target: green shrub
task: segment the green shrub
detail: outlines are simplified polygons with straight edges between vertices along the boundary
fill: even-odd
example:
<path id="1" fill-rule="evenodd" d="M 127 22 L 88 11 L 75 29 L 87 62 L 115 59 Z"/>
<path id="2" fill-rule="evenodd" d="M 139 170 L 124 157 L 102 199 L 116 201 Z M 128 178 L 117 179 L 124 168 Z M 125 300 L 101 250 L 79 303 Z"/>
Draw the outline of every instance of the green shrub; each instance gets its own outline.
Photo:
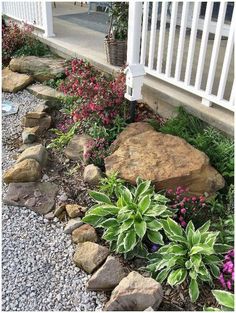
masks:
<path id="1" fill-rule="evenodd" d="M 222 310 L 211 307 L 204 307 L 204 311 L 234 311 L 234 294 L 231 293 L 226 291 L 220 290 L 213 290 L 212 292 L 219 305 L 221 305 L 221 309 Z"/>
<path id="2" fill-rule="evenodd" d="M 208 231 L 210 226 L 210 221 L 206 222 L 203 226 L 196 230 L 192 222 L 189 222 L 185 230 L 169 217 L 167 220 L 163 220 L 162 223 L 166 236 L 170 243 L 160 248 L 157 252 L 150 255 L 149 258 L 149 264 L 147 268 L 148 271 L 152 272 L 155 279 L 161 283 L 165 280 L 172 286 L 178 285 L 186 281 L 189 286 L 189 293 L 191 301 L 195 302 L 198 298 L 199 294 L 199 283 L 206 282 L 213 284 L 212 280 L 212 276 L 218 278 L 220 273 L 219 266 L 221 263 L 221 259 L 216 255 L 217 253 L 226 252 L 228 248 L 227 245 L 216 244 L 216 240 L 219 232 L 214 232 Z"/>
<path id="3" fill-rule="evenodd" d="M 117 202 L 113 202 L 108 196 L 102 193 L 94 191 L 90 191 L 90 196 L 98 203 L 89 210 L 83 219 L 83 221 L 97 227 L 103 228 L 105 231 L 102 238 L 109 241 L 111 250 L 117 253 L 124 253 L 126 258 L 127 257 L 131 258 L 136 255 L 145 257 L 147 253 L 145 243 L 149 240 L 153 243 L 160 244 L 160 245 L 164 244 L 162 236 L 160 232 L 162 225 L 159 220 L 173 215 L 173 212 L 169 210 L 166 204 L 168 200 L 162 195 L 155 193 L 150 181 L 142 181 L 141 179 L 137 179 L 137 187 L 130 190 L 124 186 L 120 190 Z"/>
<path id="4" fill-rule="evenodd" d="M 219 231 L 219 237 L 218 239 L 221 243 L 231 245 L 233 248 L 234 244 L 234 216 L 233 214 L 229 214 L 229 215 L 224 217 L 224 218 L 219 217 L 216 221 L 212 223 L 212 229 Z"/>
<path id="5" fill-rule="evenodd" d="M 118 172 L 116 172 L 109 174 L 107 177 L 103 178 L 100 180 L 99 191 L 104 193 L 109 197 L 119 197 L 120 191 L 124 185 L 125 181 L 119 178 L 118 177 Z"/>
<path id="6" fill-rule="evenodd" d="M 159 128 L 161 132 L 179 136 L 183 138 L 192 145 L 198 149 L 206 153 L 210 160 L 210 162 L 226 179 L 229 184 L 233 182 L 234 172 L 234 144 L 233 140 L 226 137 L 219 131 L 211 127 L 206 125 L 204 122 L 188 113 L 184 109 L 180 107 L 177 116 L 167 121 L 164 125 Z"/>
<path id="7" fill-rule="evenodd" d="M 20 48 L 14 52 L 13 57 L 29 56 L 31 55 L 40 57 L 43 56 L 51 54 L 51 52 L 47 46 L 43 43 L 35 38 L 32 34 L 28 34 L 25 38 L 24 45 Z"/>

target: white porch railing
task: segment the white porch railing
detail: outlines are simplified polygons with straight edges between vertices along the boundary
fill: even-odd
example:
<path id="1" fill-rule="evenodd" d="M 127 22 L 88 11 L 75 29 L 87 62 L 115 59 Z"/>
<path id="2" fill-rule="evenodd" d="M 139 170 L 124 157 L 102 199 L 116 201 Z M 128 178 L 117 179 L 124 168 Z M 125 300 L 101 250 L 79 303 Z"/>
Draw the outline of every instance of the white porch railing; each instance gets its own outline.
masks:
<path id="1" fill-rule="evenodd" d="M 236 24 L 235 4 L 220 1 L 218 13 L 214 11 L 214 18 L 212 18 L 214 2 L 211 1 L 207 2 L 205 13 L 200 15 L 202 2 L 168 2 L 164 1 L 140 2 L 131 1 L 129 11 L 128 55 L 127 60 L 128 64 L 135 64 L 140 63 L 144 65 L 146 73 L 151 75 L 201 97 L 204 105 L 210 106 L 214 103 L 234 112 L 235 90 L 234 67 L 233 52 L 235 44 L 234 39 Z M 233 12 L 230 18 L 228 12 L 229 8 Z M 135 54 L 132 47 L 135 47 Z"/>
<path id="2" fill-rule="evenodd" d="M 51 2 L 47 2 L 45 0 L 41 1 L 27 1 L 22 2 L 18 1 L 6 1 L 2 3 L 2 13 L 15 20 L 22 22 L 22 21 L 28 24 L 33 25 L 37 28 L 42 29 L 45 37 L 49 37 L 54 36 L 53 29 L 53 24 L 52 11 Z"/>

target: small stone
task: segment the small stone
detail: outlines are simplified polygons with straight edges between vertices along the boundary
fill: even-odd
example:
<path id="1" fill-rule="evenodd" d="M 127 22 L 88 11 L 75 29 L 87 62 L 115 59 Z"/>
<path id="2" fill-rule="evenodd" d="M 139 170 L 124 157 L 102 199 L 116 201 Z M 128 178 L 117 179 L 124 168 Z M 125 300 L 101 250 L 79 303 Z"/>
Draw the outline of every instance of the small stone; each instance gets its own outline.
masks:
<path id="1" fill-rule="evenodd" d="M 105 262 L 100 269 L 97 270 L 88 281 L 87 288 L 88 290 L 101 291 L 106 291 L 113 290 L 120 282 L 123 278 L 127 276 L 128 272 L 126 268 L 125 269 L 119 260 L 119 259 L 113 256 L 108 256 L 107 260 Z"/>
<path id="2" fill-rule="evenodd" d="M 70 219 L 66 225 L 64 229 L 64 233 L 69 234 L 71 234 L 73 231 L 74 230 L 82 225 L 83 225 L 83 223 L 80 218 L 73 218 L 75 219 Z"/>
<path id="3" fill-rule="evenodd" d="M 139 272 L 132 271 L 128 276 L 122 279 L 117 287 L 112 291 L 111 297 L 109 301 L 105 307 L 105 311 L 143 311 L 149 307 L 152 307 L 155 311 L 159 306 L 163 297 L 163 293 L 161 285 L 152 278 L 147 278 L 138 273 Z"/>
<path id="4" fill-rule="evenodd" d="M 46 214 L 45 217 L 45 218 L 49 220 L 53 220 L 54 219 L 54 215 L 53 212 L 50 212 Z"/>
<path id="5" fill-rule="evenodd" d="M 32 127 L 39 126 L 39 130 L 38 130 L 37 134 L 40 135 L 45 131 L 50 128 L 51 124 L 51 120 L 52 120 L 50 115 L 47 115 L 39 119 L 35 118 L 31 118 L 24 116 L 22 119 L 22 126 L 25 127 Z"/>
<path id="6" fill-rule="evenodd" d="M 85 182 L 91 185 L 97 185 L 102 177 L 102 173 L 100 169 L 96 166 L 92 164 L 90 164 L 85 167 L 83 175 L 83 178 Z"/>
<path id="7" fill-rule="evenodd" d="M 40 112 L 38 113 L 45 112 L 49 112 L 49 107 L 44 103 L 45 104 L 40 104 L 35 108 L 35 112 Z"/>
<path id="8" fill-rule="evenodd" d="M 105 247 L 92 242 L 83 242 L 85 243 L 78 244 L 76 248 L 76 251 L 74 255 L 73 260 L 77 266 L 81 268 L 85 271 L 90 274 L 96 270 L 106 259 L 109 254 L 109 250 Z"/>
<path id="9" fill-rule="evenodd" d="M 40 165 L 36 160 L 32 159 L 26 159 L 21 162 L 17 163 L 7 170 L 3 176 L 4 183 L 21 182 L 33 182 L 39 180 L 41 176 L 41 169 Z"/>
<path id="10" fill-rule="evenodd" d="M 26 207 L 31 207 L 35 206 L 36 202 L 36 200 L 33 196 L 33 198 L 29 198 L 28 201 L 27 199 L 25 203 Z"/>
<path id="11" fill-rule="evenodd" d="M 38 132 L 39 128 L 37 125 L 36 127 L 28 128 L 24 128 L 23 132 L 22 133 L 22 139 L 24 144 L 29 144 L 34 142 L 35 140 L 36 142 L 37 137 L 36 133 Z"/>
<path id="12" fill-rule="evenodd" d="M 57 217 L 59 217 L 65 209 L 65 205 L 63 204 L 58 206 L 57 206 L 54 212 L 54 216 Z"/>
<path id="13" fill-rule="evenodd" d="M 65 206 L 68 216 L 69 214 L 69 217 L 73 218 L 81 216 L 80 206 L 76 204 L 68 204 Z"/>
<path id="14" fill-rule="evenodd" d="M 154 311 L 152 307 L 148 307 L 148 308 L 143 311 Z"/>
<path id="15" fill-rule="evenodd" d="M 5 92 L 12 92 L 14 93 L 19 91 L 23 89 L 29 85 L 32 81 L 34 79 L 30 76 L 25 74 L 21 74 L 14 72 L 12 72 L 8 67 L 2 70 L 2 90 Z"/>
<path id="16" fill-rule="evenodd" d="M 64 152 L 67 157 L 72 160 L 78 160 L 83 159 L 85 163 L 87 161 L 87 157 L 86 156 L 92 148 L 94 140 L 90 136 L 85 134 L 80 134 L 82 135 L 74 135 L 72 139 L 71 139 Z"/>
<path id="17" fill-rule="evenodd" d="M 43 145 L 39 144 L 39 145 L 34 146 L 27 149 L 23 151 L 17 160 L 17 163 L 27 159 L 33 159 L 37 161 L 42 167 L 46 165 L 47 159 L 48 154 L 46 149 Z"/>
<path id="18" fill-rule="evenodd" d="M 97 235 L 95 229 L 91 226 L 87 224 L 86 224 L 76 229 L 72 232 L 72 241 L 75 243 L 82 243 L 88 241 L 93 242 L 97 242 Z"/>

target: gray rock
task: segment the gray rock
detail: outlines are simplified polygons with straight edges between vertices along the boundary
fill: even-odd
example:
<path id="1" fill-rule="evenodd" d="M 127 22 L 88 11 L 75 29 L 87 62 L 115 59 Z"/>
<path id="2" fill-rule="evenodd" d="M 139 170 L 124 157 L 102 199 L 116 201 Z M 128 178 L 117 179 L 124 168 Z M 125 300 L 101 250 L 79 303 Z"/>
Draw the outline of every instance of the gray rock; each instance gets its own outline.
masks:
<path id="1" fill-rule="evenodd" d="M 84 169 L 83 178 L 85 182 L 91 185 L 97 185 L 102 177 L 102 173 L 100 169 L 96 166 L 92 164 L 88 164 Z"/>
<path id="2" fill-rule="evenodd" d="M 103 290 L 106 291 L 113 290 L 120 282 L 123 278 L 127 276 L 128 272 L 129 271 L 125 268 L 123 266 L 120 262 L 118 258 L 109 255 L 107 259 L 100 269 L 97 270 L 88 281 L 87 286 L 88 290 L 92 290 L 99 291 Z"/>
<path id="3" fill-rule="evenodd" d="M 102 265 L 102 264 L 106 259 L 109 254 L 109 250 L 105 247 L 92 242 L 83 242 L 85 243 L 78 244 L 74 255 L 73 260 L 77 266 L 78 266 L 88 273 L 91 273 L 95 271 L 98 267 Z"/>
<path id="4" fill-rule="evenodd" d="M 35 212 L 44 215 L 48 213 L 53 210 L 55 203 L 55 198 L 58 188 L 54 183 L 48 183 L 33 182 L 31 183 L 13 183 L 9 184 L 8 190 L 3 202 L 9 205 L 20 206 L 24 206 L 29 208 Z M 34 192 L 38 190 L 38 197 L 35 197 Z"/>
<path id="5" fill-rule="evenodd" d="M 74 230 L 84 224 L 83 223 L 81 220 L 81 218 L 77 217 L 79 218 L 70 219 L 64 229 L 64 233 L 69 234 L 71 234 L 73 231 Z"/>
<path id="6" fill-rule="evenodd" d="M 50 128 L 51 124 L 51 116 L 47 115 L 40 118 L 35 118 L 24 116 L 22 119 L 22 126 L 25 127 L 34 127 L 38 126 L 39 128 L 37 132 L 37 135 L 39 135 L 43 134 L 46 130 Z"/>
<path id="7" fill-rule="evenodd" d="M 36 127 L 28 128 L 24 128 L 23 132 L 22 133 L 22 139 L 24 144 L 29 144 L 35 142 L 37 138 L 37 135 L 36 134 L 39 128 L 37 125 Z"/>
<path id="8" fill-rule="evenodd" d="M 47 162 L 47 158 L 48 154 L 46 149 L 43 145 L 39 144 L 32 147 L 30 147 L 23 151 L 17 160 L 17 163 L 21 162 L 24 160 L 28 159 L 32 159 L 36 160 L 43 168 L 45 166 Z"/>
<path id="9" fill-rule="evenodd" d="M 118 286 L 112 291 L 111 297 L 109 301 L 105 307 L 105 311 L 142 311 L 151 306 L 155 311 L 159 306 L 163 297 L 163 293 L 161 285 L 152 278 L 147 278 L 143 276 L 137 272 L 133 271 L 128 276 L 121 280 Z"/>
<path id="10" fill-rule="evenodd" d="M 43 104 L 39 104 L 35 109 L 35 112 L 49 112 L 50 110 L 49 106 L 48 106 L 44 103 Z"/>
<path id="11" fill-rule="evenodd" d="M 64 96 L 64 94 L 48 86 L 43 85 L 39 84 L 35 84 L 35 85 L 28 86 L 27 89 L 29 92 L 33 94 L 37 97 L 41 99 L 46 100 L 45 104 L 50 108 L 50 106 L 51 102 L 49 101 L 55 102 L 59 103 L 61 101 L 60 98 Z"/>
<path id="12" fill-rule="evenodd" d="M 50 212 L 46 214 L 45 217 L 45 218 L 49 220 L 53 220 L 54 218 L 54 213 L 52 212 Z"/>

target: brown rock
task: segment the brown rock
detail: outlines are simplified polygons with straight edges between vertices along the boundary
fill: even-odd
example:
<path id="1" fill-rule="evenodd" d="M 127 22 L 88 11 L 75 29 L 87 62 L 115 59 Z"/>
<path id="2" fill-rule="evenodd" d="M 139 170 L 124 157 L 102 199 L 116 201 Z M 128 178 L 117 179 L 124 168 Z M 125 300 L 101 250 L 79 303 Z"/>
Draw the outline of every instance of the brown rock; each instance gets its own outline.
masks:
<path id="1" fill-rule="evenodd" d="M 113 291 L 111 297 L 109 301 L 105 307 L 105 311 L 143 311 L 149 307 L 152 307 L 155 311 L 159 306 L 163 297 L 163 293 L 161 285 L 152 278 L 147 278 L 143 276 L 137 272 L 133 271 L 126 278 L 122 279 L 117 287 Z"/>
<path id="2" fill-rule="evenodd" d="M 72 232 L 72 241 L 75 243 L 91 242 L 97 242 L 97 235 L 95 229 L 91 226 L 87 224 L 85 224 L 80 227 L 76 229 Z"/>
<path id="3" fill-rule="evenodd" d="M 76 204 L 67 204 L 65 207 L 68 215 L 70 216 L 68 217 L 74 218 L 82 215 L 80 210 L 80 206 Z"/>
<path id="4" fill-rule="evenodd" d="M 54 212 L 54 216 L 56 217 L 60 217 L 61 215 L 65 210 L 65 206 L 66 205 L 62 204 L 58 206 L 57 206 Z"/>
<path id="5" fill-rule="evenodd" d="M 17 160 L 17 163 L 21 162 L 24 160 L 29 159 L 33 159 L 37 161 L 42 167 L 46 165 L 48 153 L 44 146 L 40 144 L 30 147 L 24 150 L 21 154 Z"/>
<path id="6" fill-rule="evenodd" d="M 123 278 L 127 276 L 128 272 L 128 271 L 121 263 L 118 258 L 109 255 L 107 259 L 100 269 L 97 270 L 88 281 L 87 286 L 88 290 L 101 291 L 106 291 L 113 290 L 120 282 Z"/>
<path id="7" fill-rule="evenodd" d="M 33 79 L 31 76 L 23 74 L 16 73 L 11 71 L 9 68 L 6 68 L 2 70 L 2 90 L 5 92 L 12 92 L 14 93 L 19 91 L 23 89 L 29 85 L 32 81 Z"/>
<path id="8" fill-rule="evenodd" d="M 47 102 L 49 101 L 53 101 L 55 103 L 53 104 L 60 102 L 60 98 L 64 96 L 64 94 L 48 86 L 39 84 L 35 84 L 28 87 L 27 90 L 38 98 L 41 99 L 43 99 L 47 101 L 45 104 L 50 106 L 51 102 Z"/>
<path id="9" fill-rule="evenodd" d="M 45 58 L 34 56 L 25 56 L 23 57 L 15 58 L 11 60 L 9 66 L 12 71 L 20 73 L 24 73 L 32 75 L 34 79 L 38 80 L 38 81 L 42 82 L 46 80 L 53 79 L 57 77 L 61 74 L 64 74 L 64 60 L 57 59 L 53 58 Z"/>
<path id="10" fill-rule="evenodd" d="M 43 104 L 39 104 L 35 109 L 35 112 L 41 112 L 39 113 L 44 112 L 49 112 L 50 110 L 48 106 L 44 103 L 44 104 L 42 103 Z"/>
<path id="11" fill-rule="evenodd" d="M 150 180 L 154 183 L 157 190 L 169 188 L 175 188 L 178 186 L 188 187 L 191 194 L 202 194 L 206 192 L 210 194 L 224 187 L 224 179 L 209 163 L 209 158 L 202 152 L 194 148 L 183 139 L 178 137 L 157 132 L 153 129 L 149 130 L 149 126 L 145 131 L 146 123 L 141 122 L 131 124 L 119 135 L 117 140 L 113 144 L 113 153 L 105 159 L 106 174 L 113 172 L 119 172 L 119 176 L 134 185 L 138 176 L 146 180 Z M 143 131 L 141 133 L 139 127 Z M 134 134 L 137 130 L 137 135 Z"/>
<path id="12" fill-rule="evenodd" d="M 32 210 L 37 213 L 42 214 L 46 214 L 53 210 L 55 203 L 55 198 L 58 188 L 55 184 L 46 182 L 42 183 L 38 182 L 30 182 L 26 183 L 11 183 L 8 189 L 7 194 L 3 200 L 7 205 L 20 206 L 26 207 Z"/>
<path id="13" fill-rule="evenodd" d="M 85 243 L 78 244 L 76 248 L 76 251 L 74 255 L 73 259 L 76 265 L 78 266 L 88 273 L 91 273 L 95 271 L 105 260 L 109 254 L 109 252 L 108 248 L 102 246 L 92 242 L 83 242 Z"/>
<path id="14" fill-rule="evenodd" d="M 34 111 L 36 112 L 30 112 L 26 113 L 25 117 L 26 116 L 28 118 L 39 119 L 46 116 L 47 114 L 44 112 L 38 112 Z"/>
<path id="15" fill-rule="evenodd" d="M 86 163 L 87 160 L 86 153 L 88 153 L 90 151 L 90 147 L 93 143 L 93 140 L 89 135 L 83 134 L 81 135 L 74 135 L 72 139 L 71 139 L 64 152 L 67 157 L 72 160 L 79 160 L 83 159 Z"/>
<path id="16" fill-rule="evenodd" d="M 37 135 L 41 135 L 43 132 L 50 128 L 51 124 L 51 116 L 47 115 L 41 118 L 32 118 L 24 116 L 22 119 L 22 126 L 25 127 L 34 127 L 39 126 L 39 128 L 37 132 Z"/>
<path id="17" fill-rule="evenodd" d="M 29 127 L 24 128 L 23 132 L 22 133 L 22 139 L 24 144 L 28 144 L 32 143 L 37 139 L 37 135 L 35 134 L 37 134 L 39 130 L 39 126 L 35 126 L 37 127 L 33 127 L 27 128 Z"/>
<path id="18" fill-rule="evenodd" d="M 83 178 L 85 182 L 91 185 L 97 185 L 102 177 L 102 173 L 100 169 L 96 166 L 92 164 L 88 164 L 84 169 Z"/>
<path id="19" fill-rule="evenodd" d="M 17 163 L 7 170 L 3 176 L 3 179 L 5 183 L 18 182 L 33 182 L 39 180 L 41 176 L 41 169 L 40 165 L 36 160 L 32 159 L 26 159 L 21 162 Z"/>

